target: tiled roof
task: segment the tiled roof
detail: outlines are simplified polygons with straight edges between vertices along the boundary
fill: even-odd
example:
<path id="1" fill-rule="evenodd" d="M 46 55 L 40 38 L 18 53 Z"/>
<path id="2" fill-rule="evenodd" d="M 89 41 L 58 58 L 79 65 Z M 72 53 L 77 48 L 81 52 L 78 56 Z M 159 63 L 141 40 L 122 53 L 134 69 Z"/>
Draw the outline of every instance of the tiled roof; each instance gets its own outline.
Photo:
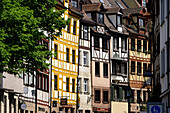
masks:
<path id="1" fill-rule="evenodd" d="M 108 1 L 112 6 L 112 7 L 116 8 L 114 7 L 121 7 L 117 4 L 119 4 L 124 8 L 126 9 L 128 7 L 121 1 L 123 0 L 108 0 Z"/>
<path id="2" fill-rule="evenodd" d="M 101 4 L 99 3 L 95 4 L 88 4 L 82 5 L 82 9 L 85 11 L 99 11 L 100 9 Z"/>
<path id="3" fill-rule="evenodd" d="M 135 14 L 140 13 L 140 12 L 143 8 L 144 7 L 140 7 L 136 8 L 130 8 L 124 9 L 122 10 L 124 15 Z"/>
<path id="4" fill-rule="evenodd" d="M 95 22 L 90 18 L 88 16 L 85 12 L 84 10 L 81 12 L 83 15 L 82 21 L 89 22 L 87 23 L 95 24 Z"/>
<path id="5" fill-rule="evenodd" d="M 119 7 L 115 8 L 108 8 L 108 11 L 105 13 L 109 14 L 114 13 L 118 13 L 120 9 Z"/>
<path id="6" fill-rule="evenodd" d="M 139 6 L 136 0 L 121 0 L 124 1 L 126 5 L 130 8 L 138 8 Z"/>

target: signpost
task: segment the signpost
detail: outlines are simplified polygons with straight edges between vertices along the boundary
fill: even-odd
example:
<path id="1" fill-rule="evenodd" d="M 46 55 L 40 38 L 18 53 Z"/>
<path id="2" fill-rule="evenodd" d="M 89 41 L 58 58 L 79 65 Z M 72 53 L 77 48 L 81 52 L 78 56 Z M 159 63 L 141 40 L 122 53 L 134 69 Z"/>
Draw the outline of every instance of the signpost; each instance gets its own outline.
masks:
<path id="1" fill-rule="evenodd" d="M 164 107 L 163 103 L 157 102 L 149 102 L 147 105 L 147 113 L 164 113 Z"/>

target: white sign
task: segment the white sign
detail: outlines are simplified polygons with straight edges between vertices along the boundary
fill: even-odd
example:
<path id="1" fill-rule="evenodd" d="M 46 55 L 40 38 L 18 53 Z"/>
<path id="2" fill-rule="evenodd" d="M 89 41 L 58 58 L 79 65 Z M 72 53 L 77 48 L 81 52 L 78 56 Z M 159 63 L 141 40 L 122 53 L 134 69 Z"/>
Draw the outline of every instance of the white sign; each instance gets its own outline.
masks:
<path id="1" fill-rule="evenodd" d="M 25 110 L 27 107 L 28 106 L 24 103 L 21 104 L 21 109 Z"/>
<path id="2" fill-rule="evenodd" d="M 148 113 L 164 113 L 163 110 L 164 112 L 163 108 L 163 104 L 162 103 L 152 102 L 153 103 L 148 103 Z"/>

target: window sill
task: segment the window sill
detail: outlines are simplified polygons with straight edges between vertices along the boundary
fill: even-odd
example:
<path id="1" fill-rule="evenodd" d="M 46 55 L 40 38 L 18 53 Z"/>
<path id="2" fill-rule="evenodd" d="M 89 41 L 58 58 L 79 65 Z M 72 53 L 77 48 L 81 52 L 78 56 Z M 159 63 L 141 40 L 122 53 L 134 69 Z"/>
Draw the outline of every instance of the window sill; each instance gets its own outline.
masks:
<path id="1" fill-rule="evenodd" d="M 143 74 L 139 73 L 136 75 L 140 76 Z"/>
<path id="2" fill-rule="evenodd" d="M 89 95 L 91 93 L 87 92 L 84 92 L 84 94 Z"/>
<path id="3" fill-rule="evenodd" d="M 95 75 L 95 77 L 100 77 L 100 75 Z"/>
<path id="4" fill-rule="evenodd" d="M 124 53 L 127 53 L 127 50 L 123 50 L 120 52 Z"/>
<path id="5" fill-rule="evenodd" d="M 104 52 L 108 52 L 110 50 L 106 49 L 103 49 Z"/>
<path id="6" fill-rule="evenodd" d="M 96 103 L 102 103 L 99 101 L 93 101 Z"/>
<path id="7" fill-rule="evenodd" d="M 106 101 L 103 101 L 103 104 L 108 104 L 110 102 Z"/>
<path id="8" fill-rule="evenodd" d="M 90 67 L 87 65 L 82 65 L 85 67 Z"/>
<path id="9" fill-rule="evenodd" d="M 131 72 L 132 75 L 135 75 L 135 72 Z"/>
<path id="10" fill-rule="evenodd" d="M 104 78 L 108 78 L 108 76 L 104 76 Z"/>
<path id="11" fill-rule="evenodd" d="M 94 47 L 94 50 L 100 50 L 100 48 L 98 47 Z"/>
<path id="12" fill-rule="evenodd" d="M 114 52 L 119 52 L 119 50 L 117 49 L 113 49 Z"/>

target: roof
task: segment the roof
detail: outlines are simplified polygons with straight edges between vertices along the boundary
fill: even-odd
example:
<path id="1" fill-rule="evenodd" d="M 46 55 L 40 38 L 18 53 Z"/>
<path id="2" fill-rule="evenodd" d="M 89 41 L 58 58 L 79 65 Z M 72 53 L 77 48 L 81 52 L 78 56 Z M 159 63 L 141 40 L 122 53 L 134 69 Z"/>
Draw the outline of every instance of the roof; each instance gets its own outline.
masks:
<path id="1" fill-rule="evenodd" d="M 121 10 L 120 9 L 119 7 L 115 8 L 109 8 L 107 12 L 105 13 L 110 14 L 117 13 Z"/>
<path id="2" fill-rule="evenodd" d="M 95 4 L 88 4 L 82 5 L 82 9 L 87 12 L 88 11 L 99 11 L 100 9 L 101 4 L 99 3 Z"/>
<path id="3" fill-rule="evenodd" d="M 117 7 L 121 7 L 119 8 L 124 7 L 121 9 L 126 9 L 128 7 L 121 1 L 123 0 L 108 0 L 108 1 L 112 6 L 113 8 Z"/>
<path id="4" fill-rule="evenodd" d="M 88 16 L 85 12 L 84 9 L 81 13 L 83 14 L 83 18 L 81 20 L 84 22 L 86 22 L 91 24 L 95 24 L 95 22 L 90 18 Z"/>
<path id="5" fill-rule="evenodd" d="M 129 8 L 136 8 L 140 7 L 137 1 L 135 0 L 122 0 L 122 2 L 124 2 L 128 7 Z"/>
<path id="6" fill-rule="evenodd" d="M 132 8 L 122 9 L 124 16 L 126 16 L 130 14 L 136 14 L 140 13 L 143 8 L 144 7 L 140 7 L 136 8 Z"/>

